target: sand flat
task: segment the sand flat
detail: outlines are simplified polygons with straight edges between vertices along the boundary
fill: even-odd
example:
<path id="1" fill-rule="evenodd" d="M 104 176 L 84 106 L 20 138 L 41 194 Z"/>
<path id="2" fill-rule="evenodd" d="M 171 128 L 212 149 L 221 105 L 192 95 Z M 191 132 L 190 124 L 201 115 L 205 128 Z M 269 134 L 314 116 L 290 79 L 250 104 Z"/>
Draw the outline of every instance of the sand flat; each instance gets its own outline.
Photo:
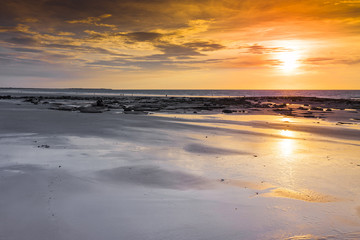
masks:
<path id="1" fill-rule="evenodd" d="M 329 122 L 314 123 L 307 119 L 289 117 L 285 120 L 291 123 L 291 128 L 287 128 L 282 117 L 264 114 L 231 116 L 223 115 L 178 115 L 170 116 L 120 114 L 113 111 L 96 114 L 50 110 L 42 106 L 8 101 L 0 103 L 0 193 L 0 209 L 2 217 L 0 221 L 0 236 L 5 239 L 223 239 L 349 239 L 356 239 L 360 225 L 359 208 L 360 204 L 359 149 L 360 139 L 356 134 L 358 129 Z"/>

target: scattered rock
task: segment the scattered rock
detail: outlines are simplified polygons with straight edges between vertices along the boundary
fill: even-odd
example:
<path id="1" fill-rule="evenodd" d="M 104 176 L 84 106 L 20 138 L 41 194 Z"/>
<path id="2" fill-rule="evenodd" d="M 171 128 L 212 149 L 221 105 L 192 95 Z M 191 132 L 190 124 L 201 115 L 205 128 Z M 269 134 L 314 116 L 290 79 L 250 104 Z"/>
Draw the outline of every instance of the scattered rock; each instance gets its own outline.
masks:
<path id="1" fill-rule="evenodd" d="M 35 104 L 51 104 L 51 109 L 66 111 L 79 111 L 85 113 L 99 113 L 113 109 L 124 109 L 124 113 L 131 114 L 146 114 L 149 112 L 156 112 L 161 110 L 191 113 L 195 111 L 198 113 L 203 110 L 210 111 L 217 110 L 225 114 L 230 114 L 235 112 L 244 113 L 255 111 L 264 111 L 265 108 L 272 109 L 282 115 L 294 116 L 297 112 L 292 111 L 289 104 L 300 106 L 295 110 L 299 110 L 299 115 L 308 114 L 310 108 L 315 114 L 319 111 L 326 112 L 330 112 L 339 109 L 347 110 L 352 109 L 359 111 L 360 105 L 358 100 L 346 99 L 334 99 L 311 97 L 230 97 L 219 97 L 214 98 L 200 97 L 173 97 L 135 96 L 131 97 L 121 96 L 101 96 L 101 99 L 97 96 L 42 96 L 44 97 L 36 96 L 12 97 L 8 95 L 6 96 L 0 96 L 0 99 L 24 99 L 25 102 L 29 102 Z M 83 105 L 92 102 L 91 106 L 68 105 L 75 104 L 75 100 L 84 101 Z M 69 104 L 64 103 L 65 99 Z M 304 116 L 311 118 L 313 116 Z"/>

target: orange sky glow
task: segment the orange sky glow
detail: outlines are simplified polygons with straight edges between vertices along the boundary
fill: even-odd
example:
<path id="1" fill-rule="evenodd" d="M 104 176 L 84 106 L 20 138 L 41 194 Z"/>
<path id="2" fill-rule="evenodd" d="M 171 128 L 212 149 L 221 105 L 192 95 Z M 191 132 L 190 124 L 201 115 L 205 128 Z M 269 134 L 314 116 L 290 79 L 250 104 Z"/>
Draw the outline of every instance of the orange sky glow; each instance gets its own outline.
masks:
<path id="1" fill-rule="evenodd" d="M 130 89 L 360 89 L 360 0 L 306 0 L 302 1 L 288 0 L 267 1 L 263 0 L 227 0 L 223 1 L 201 0 L 173 1 L 167 0 L 152 1 L 138 0 L 106 0 L 102 1 L 88 0 L 71 1 L 49 0 L 39 0 L 36 4 L 29 0 L 10 1 L 4 0 L 0 12 L 0 87 L 66 87 Z"/>

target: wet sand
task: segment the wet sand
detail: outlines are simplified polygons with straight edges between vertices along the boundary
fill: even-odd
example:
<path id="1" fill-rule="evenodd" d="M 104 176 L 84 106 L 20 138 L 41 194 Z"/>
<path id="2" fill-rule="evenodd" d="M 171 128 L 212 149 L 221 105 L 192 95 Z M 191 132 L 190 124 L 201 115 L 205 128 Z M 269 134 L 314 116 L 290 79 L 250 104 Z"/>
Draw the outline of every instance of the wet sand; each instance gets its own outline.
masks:
<path id="1" fill-rule="evenodd" d="M 103 99 L 99 104 L 98 99 L 28 98 L 23 96 L 19 98 L 4 98 L 0 100 L 0 193 L 0 239 L 215 239 L 360 239 L 360 142 L 359 111 L 355 102 L 327 101 L 301 99 L 283 106 L 283 99 L 275 99 L 277 106 L 260 107 L 262 102 L 250 103 L 223 100 L 218 109 L 198 109 L 200 103 L 186 100 L 173 99 L 158 110 L 149 102 L 162 103 L 156 98 L 143 98 Z M 80 107 L 100 109 L 99 113 L 82 113 Z M 217 106 L 212 100 L 202 99 L 203 107 Z M 304 117 L 303 112 L 309 112 L 317 117 Z M 232 110 L 232 113 L 223 113 L 223 109 Z"/>

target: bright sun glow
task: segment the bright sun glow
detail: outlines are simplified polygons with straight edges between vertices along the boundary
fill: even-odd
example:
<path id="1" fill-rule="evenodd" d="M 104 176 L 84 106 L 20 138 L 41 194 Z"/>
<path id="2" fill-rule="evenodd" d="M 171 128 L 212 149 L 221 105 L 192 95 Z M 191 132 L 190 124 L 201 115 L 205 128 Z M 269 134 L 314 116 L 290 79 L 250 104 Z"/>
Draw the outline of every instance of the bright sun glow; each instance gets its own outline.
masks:
<path id="1" fill-rule="evenodd" d="M 278 64 L 276 68 L 286 75 L 291 74 L 296 74 L 300 73 L 299 68 L 301 65 L 301 59 L 305 57 L 311 45 L 307 42 L 300 40 L 291 40 L 283 41 L 279 40 L 271 43 L 273 47 L 280 50 L 274 53 L 273 57 L 277 62 Z"/>
<path id="2" fill-rule="evenodd" d="M 276 55 L 278 56 L 276 56 L 281 63 L 280 62 L 279 68 L 285 72 L 287 73 L 291 73 L 298 68 L 300 64 L 299 63 L 300 55 L 298 51 L 294 50 L 291 51 L 281 52 Z"/>

